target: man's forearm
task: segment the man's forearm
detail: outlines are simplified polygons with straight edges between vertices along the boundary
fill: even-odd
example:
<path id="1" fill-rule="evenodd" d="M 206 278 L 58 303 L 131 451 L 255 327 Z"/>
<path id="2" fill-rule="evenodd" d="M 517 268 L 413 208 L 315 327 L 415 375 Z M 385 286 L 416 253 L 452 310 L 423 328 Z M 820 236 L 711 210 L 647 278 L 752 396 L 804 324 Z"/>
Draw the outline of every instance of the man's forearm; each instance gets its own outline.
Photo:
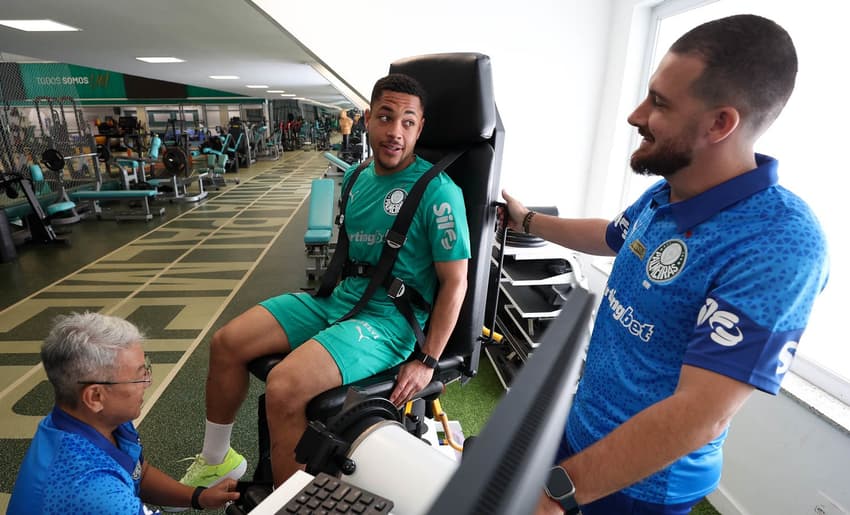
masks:
<path id="1" fill-rule="evenodd" d="M 146 465 L 140 486 L 140 496 L 143 501 L 152 504 L 175 506 L 189 506 L 193 489 L 178 482 L 155 467 L 148 464 Z"/>
<path id="2" fill-rule="evenodd" d="M 607 244 L 605 237 L 608 221 L 603 219 L 567 219 L 536 212 L 529 223 L 530 232 L 548 241 L 586 254 L 612 256 L 616 254 Z"/>
<path id="3" fill-rule="evenodd" d="M 435 300 L 424 345 L 422 350 L 427 354 L 436 358 L 440 357 L 454 329 L 466 292 L 466 285 L 465 281 L 455 281 L 441 285 Z"/>
<path id="4" fill-rule="evenodd" d="M 681 457 L 700 448 L 715 438 L 727 427 L 730 420 L 753 391 L 753 387 L 707 371 L 685 366 L 679 388 L 673 395 L 641 411 L 602 439 L 562 463 L 575 483 L 577 502 L 585 504 L 628 487 L 672 463 Z"/>

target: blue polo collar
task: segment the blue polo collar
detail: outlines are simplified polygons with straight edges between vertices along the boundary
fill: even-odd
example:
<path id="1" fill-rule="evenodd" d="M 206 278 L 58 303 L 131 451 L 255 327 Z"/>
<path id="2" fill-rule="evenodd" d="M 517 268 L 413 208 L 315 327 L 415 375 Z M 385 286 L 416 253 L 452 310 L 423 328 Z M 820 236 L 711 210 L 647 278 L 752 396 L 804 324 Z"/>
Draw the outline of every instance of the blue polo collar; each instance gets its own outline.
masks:
<path id="1" fill-rule="evenodd" d="M 680 202 L 670 203 L 669 198 L 670 187 L 666 181 L 662 181 L 656 188 L 652 195 L 654 204 L 661 207 L 668 206 L 675 221 L 679 232 L 685 232 L 730 206 L 778 183 L 778 161 L 770 156 L 755 153 L 757 167 L 743 174 L 733 178 L 689 199 Z"/>
<path id="2" fill-rule="evenodd" d="M 54 426 L 58 429 L 81 436 L 86 439 L 109 455 L 127 471 L 128 475 L 133 476 L 136 466 L 136 460 L 123 450 L 117 447 L 91 426 L 75 418 L 55 405 L 51 413 Z M 129 428 L 130 424 L 126 423 L 119 426 L 113 433 L 116 439 L 138 443 L 138 436 Z"/>

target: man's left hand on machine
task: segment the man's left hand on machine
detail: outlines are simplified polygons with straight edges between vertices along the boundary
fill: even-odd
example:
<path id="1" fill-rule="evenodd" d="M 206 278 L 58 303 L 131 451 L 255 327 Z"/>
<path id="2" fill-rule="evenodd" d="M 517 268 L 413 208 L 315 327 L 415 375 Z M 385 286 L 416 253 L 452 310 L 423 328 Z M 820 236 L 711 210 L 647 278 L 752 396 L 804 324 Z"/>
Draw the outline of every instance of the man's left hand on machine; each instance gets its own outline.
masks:
<path id="1" fill-rule="evenodd" d="M 393 391 L 389 399 L 394 405 L 399 406 L 412 399 L 414 395 L 430 383 L 433 376 L 434 370 L 422 362 L 418 361 L 410 361 L 401 366 L 398 373 L 396 386 Z"/>

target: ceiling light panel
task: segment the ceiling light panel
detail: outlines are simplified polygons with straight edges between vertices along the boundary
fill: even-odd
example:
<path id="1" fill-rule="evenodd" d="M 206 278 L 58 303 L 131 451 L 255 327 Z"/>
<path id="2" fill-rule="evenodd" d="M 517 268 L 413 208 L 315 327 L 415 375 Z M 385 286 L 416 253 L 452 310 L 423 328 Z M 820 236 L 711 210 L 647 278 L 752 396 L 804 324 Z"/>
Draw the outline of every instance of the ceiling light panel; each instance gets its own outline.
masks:
<path id="1" fill-rule="evenodd" d="M 81 29 L 64 24 L 48 19 L 34 19 L 30 20 L 0 20 L 0 25 L 6 26 L 12 28 L 23 31 L 35 32 L 40 31 L 81 31 Z"/>
<path id="2" fill-rule="evenodd" d="M 167 63 L 178 63 L 185 62 L 185 60 L 171 56 L 166 57 L 136 57 L 136 59 L 143 62 L 156 64 Z"/>

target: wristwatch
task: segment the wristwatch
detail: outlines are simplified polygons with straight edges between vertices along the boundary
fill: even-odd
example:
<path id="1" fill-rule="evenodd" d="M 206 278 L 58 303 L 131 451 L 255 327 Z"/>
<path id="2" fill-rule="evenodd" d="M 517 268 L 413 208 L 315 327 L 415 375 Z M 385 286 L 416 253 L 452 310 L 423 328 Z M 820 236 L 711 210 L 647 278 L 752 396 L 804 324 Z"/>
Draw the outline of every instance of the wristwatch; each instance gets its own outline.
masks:
<path id="1" fill-rule="evenodd" d="M 565 469 L 560 466 L 554 466 L 549 471 L 544 488 L 546 495 L 560 504 L 566 515 L 575 515 L 580 512 L 579 507 L 575 500 L 575 488 L 571 479 Z"/>
<path id="2" fill-rule="evenodd" d="M 411 355 L 411 360 L 421 362 L 427 367 L 431 369 L 435 369 L 438 364 L 438 360 L 435 358 L 425 353 L 418 349 L 414 349 L 413 353 Z"/>

